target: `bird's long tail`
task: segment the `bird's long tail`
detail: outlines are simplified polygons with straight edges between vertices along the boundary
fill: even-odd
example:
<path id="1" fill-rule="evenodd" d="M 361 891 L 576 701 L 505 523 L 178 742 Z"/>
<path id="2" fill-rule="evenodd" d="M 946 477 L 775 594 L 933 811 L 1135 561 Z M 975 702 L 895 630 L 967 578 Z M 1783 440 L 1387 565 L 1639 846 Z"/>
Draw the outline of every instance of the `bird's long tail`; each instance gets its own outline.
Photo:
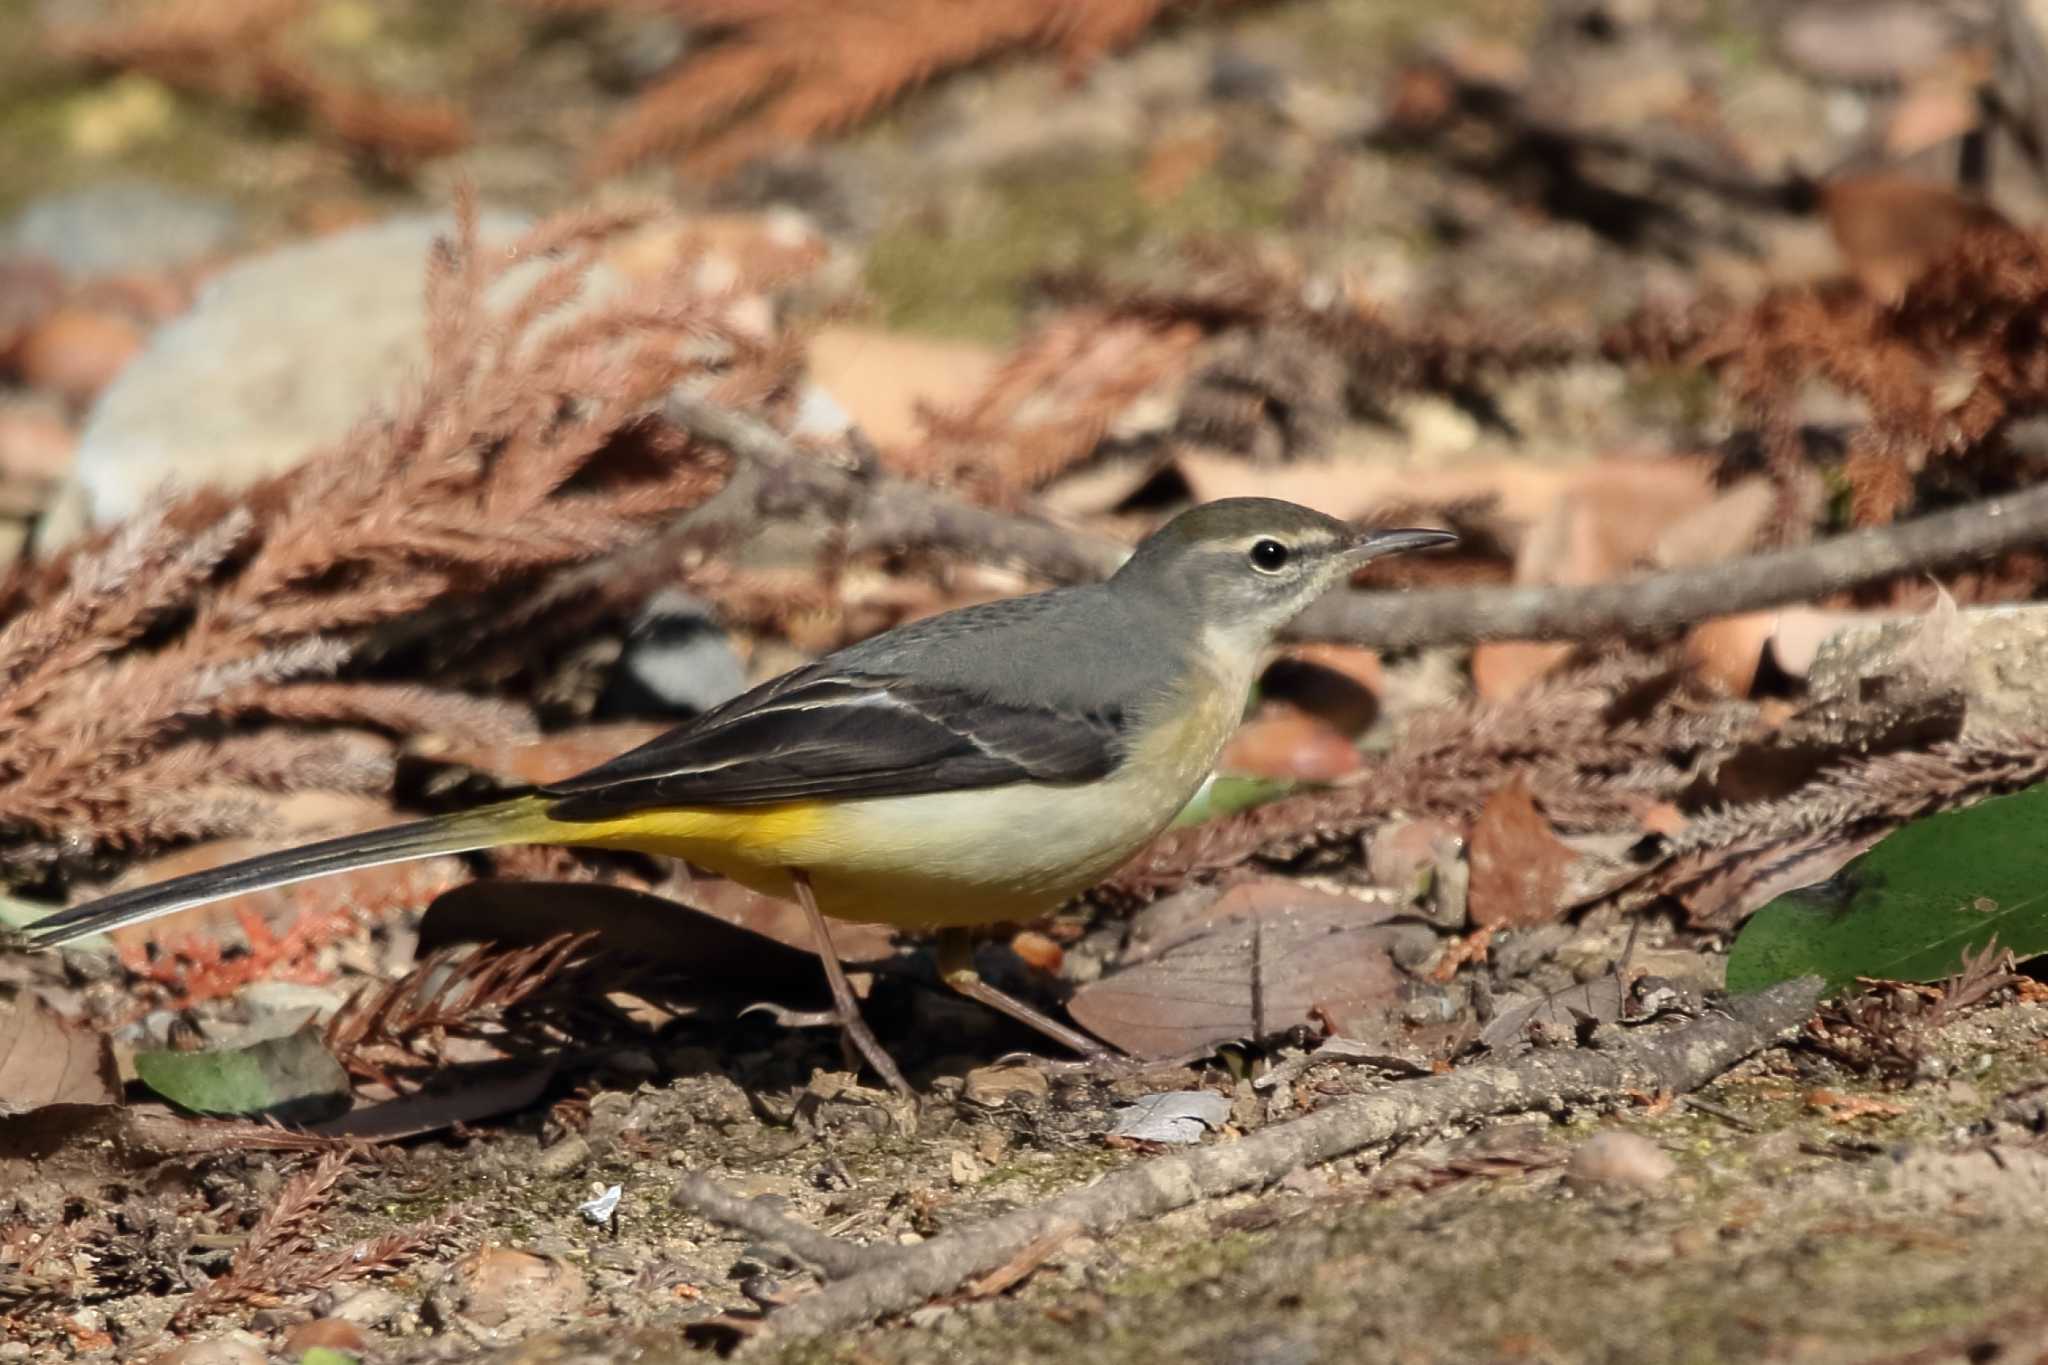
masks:
<path id="1" fill-rule="evenodd" d="M 531 795 L 459 813 L 333 838 L 120 892 L 37 920 L 20 935 L 26 947 L 50 949 L 86 936 L 140 923 L 231 895 L 281 886 L 342 871 L 499 846 L 542 841 L 553 824 L 546 816 L 547 799 Z"/>

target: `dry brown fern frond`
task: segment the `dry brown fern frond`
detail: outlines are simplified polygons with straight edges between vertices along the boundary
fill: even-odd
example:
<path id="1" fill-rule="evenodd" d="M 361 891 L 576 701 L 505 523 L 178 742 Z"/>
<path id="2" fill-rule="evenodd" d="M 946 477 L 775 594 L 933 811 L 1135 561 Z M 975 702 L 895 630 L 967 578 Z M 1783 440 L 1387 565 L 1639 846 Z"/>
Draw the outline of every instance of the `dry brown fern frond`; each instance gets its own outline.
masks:
<path id="1" fill-rule="evenodd" d="M 45 36 L 45 48 L 56 58 L 150 75 L 169 84 L 216 98 L 254 103 L 295 111 L 342 143 L 399 170 L 460 148 L 469 141 L 469 122 L 457 108 L 442 100 L 401 96 L 342 83 L 290 49 L 290 29 L 314 8 L 307 0 L 150 0 L 124 6 L 120 17 L 95 23 L 55 26 Z"/>
<path id="2" fill-rule="evenodd" d="M 351 1073 L 397 1090 L 392 1069 L 431 1066 L 439 1060 L 442 1045 L 449 1035 L 502 1035 L 503 1015 L 562 974 L 576 958 L 591 947 L 595 934 L 559 934 L 539 944 L 514 949 L 480 950 L 464 956 L 460 948 L 441 949 L 426 956 L 405 976 L 380 988 L 360 990 L 330 1021 L 323 1038 L 328 1048 Z"/>
<path id="3" fill-rule="evenodd" d="M 1104 310 L 1080 307 L 1052 318 L 1021 341 L 979 394 L 960 409 L 920 413 L 926 435 L 914 446 L 883 451 L 885 463 L 905 476 L 957 486 L 983 502 L 1011 506 L 1094 452 L 1115 419 L 1148 391 L 1177 386 L 1187 376 L 1203 334 L 1190 322 L 1123 316 Z"/>
<path id="4" fill-rule="evenodd" d="M 690 55 L 675 72 L 649 90 L 602 139 L 587 161 L 590 176 L 605 177 L 659 154 L 683 151 L 686 165 L 706 175 L 724 175 L 761 156 L 838 134 L 942 74 L 1017 51 L 1049 51 L 1061 56 L 1070 74 L 1077 74 L 1107 53 L 1126 46 L 1168 12 L 1192 8 L 1188 0 L 669 0 L 660 7 L 725 36 Z M 588 9 L 622 4 L 580 0 L 569 7 Z M 645 11 L 647 0 L 623 0 L 623 4 Z M 561 0 L 529 0 L 554 8 Z"/>
<path id="5" fill-rule="evenodd" d="M 1523 776 L 1547 816 L 1561 827 L 1579 832 L 1631 827 L 1649 802 L 1678 795 L 1694 778 L 1690 756 L 1724 750 L 1759 727 L 1756 711 L 1746 704 L 1707 702 L 1687 695 L 1668 656 L 1622 653 L 1565 675 L 1510 701 L 1451 706 L 1419 716 L 1395 746 L 1341 786 L 1294 796 L 1164 836 L 1107 885 L 1112 893 L 1144 897 L 1257 859 L 1283 862 L 1314 850 L 1355 848 L 1360 837 L 1392 817 L 1424 815 L 1469 822 L 1504 783 Z"/>
<path id="6" fill-rule="evenodd" d="M 429 267 L 430 373 L 393 418 L 364 423 L 335 449 L 242 495 L 199 492 L 0 585 L 0 855 L 21 877 L 86 854 L 251 827 L 264 789 L 312 783 L 323 770 L 360 789 L 396 739 L 429 730 L 477 742 L 518 738 L 534 728 L 527 708 L 446 687 L 465 650 L 530 648 L 547 637 L 529 607 L 543 581 L 629 545 L 722 487 L 727 463 L 645 416 L 657 399 L 679 382 L 775 389 L 759 371 L 785 363 L 727 319 L 734 297 L 699 295 L 683 276 L 597 305 L 546 332 L 538 324 L 571 296 L 601 243 L 632 220 L 596 213 L 546 222 L 508 250 L 481 253 L 469 206 Z M 501 310 L 486 307 L 484 292 L 512 266 L 544 251 L 569 257 Z M 339 731 L 357 737 L 348 764 L 301 741 Z M 416 642 L 422 622 L 461 618 L 465 627 Z M 257 731 L 281 738 L 271 750 L 238 739 Z M 377 677 L 363 672 L 367 653 L 380 655 Z"/>
<path id="7" fill-rule="evenodd" d="M 445 1239 L 454 1222 L 449 1212 L 388 1233 L 324 1251 L 315 1244 L 320 1224 L 354 1155 L 350 1152 L 329 1152 L 290 1178 L 248 1232 L 228 1270 L 186 1301 L 171 1320 L 173 1327 L 186 1327 L 234 1307 L 275 1305 L 288 1298 L 347 1281 L 391 1273 Z"/>
<path id="8" fill-rule="evenodd" d="M 1459 397 L 1488 380 L 1559 367 L 1596 353 L 1601 338 L 1497 318 L 1440 318 L 1413 322 L 1390 315 L 1350 278 L 1326 288 L 1308 279 L 1294 262 L 1239 249 L 1230 244 L 1196 242 L 1158 279 L 1128 280 L 1085 269 L 1044 274 L 1036 282 L 1040 292 L 1054 302 L 1096 308 L 1116 317 L 1197 328 L 1220 343 L 1196 367 L 1188 408 L 1183 412 L 1189 440 L 1222 432 L 1227 447 L 1252 453 L 1261 438 L 1252 435 L 1253 426 L 1278 423 L 1272 435 L 1285 454 L 1314 450 L 1320 435 L 1349 412 L 1371 412 L 1399 394 L 1424 392 Z M 1232 399 L 1248 400 L 1262 409 L 1255 422 L 1232 421 Z"/>
<path id="9" fill-rule="evenodd" d="M 2048 305 L 2048 242 L 2001 222 L 1986 222 L 1963 230 L 1889 302 L 1850 281 L 1783 287 L 1702 331 L 1689 357 L 1714 372 L 1723 388 L 1777 449 L 1772 465 L 1804 460 L 1789 426 L 1791 406 L 1802 387 L 1820 379 L 1852 395 L 1866 405 L 1870 419 L 1852 434 L 1842 468 L 1850 486 L 1852 519 L 1863 526 L 1891 521 L 1915 504 L 1921 473 L 1939 463 L 1994 491 L 2007 486 L 2018 471 L 2009 467 L 2000 438 L 2010 423 L 2048 410 L 2048 365 L 2039 342 L 2039 320 Z"/>

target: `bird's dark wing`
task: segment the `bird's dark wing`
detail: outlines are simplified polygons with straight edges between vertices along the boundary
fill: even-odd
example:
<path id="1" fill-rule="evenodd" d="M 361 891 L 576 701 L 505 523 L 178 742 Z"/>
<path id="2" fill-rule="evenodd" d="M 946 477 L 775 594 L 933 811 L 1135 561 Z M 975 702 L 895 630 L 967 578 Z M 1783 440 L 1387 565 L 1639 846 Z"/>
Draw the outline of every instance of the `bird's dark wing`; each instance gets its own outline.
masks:
<path id="1" fill-rule="evenodd" d="M 1027 782 L 1078 783 L 1107 775 L 1123 758 L 1123 714 L 1001 702 L 940 685 L 813 666 L 775 680 L 587 773 L 540 789 L 557 800 L 548 813 L 559 820 L 597 820 L 655 806 L 740 807 L 819 799 L 908 795 Z"/>

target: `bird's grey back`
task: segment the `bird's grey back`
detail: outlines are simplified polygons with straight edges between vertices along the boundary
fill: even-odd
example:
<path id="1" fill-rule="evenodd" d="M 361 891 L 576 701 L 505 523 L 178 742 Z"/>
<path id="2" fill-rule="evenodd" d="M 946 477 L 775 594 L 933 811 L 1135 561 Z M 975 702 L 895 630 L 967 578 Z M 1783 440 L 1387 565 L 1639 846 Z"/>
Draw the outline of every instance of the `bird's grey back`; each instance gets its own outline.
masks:
<path id="1" fill-rule="evenodd" d="M 1094 712 L 1111 703 L 1126 705 L 1159 695 L 1184 675 L 1186 658 L 1195 641 L 1168 604 L 1113 591 L 1108 585 L 1092 583 L 964 607 L 898 628 L 849 647 L 820 662 L 822 667 L 887 675 L 902 674 L 1009 702 Z"/>

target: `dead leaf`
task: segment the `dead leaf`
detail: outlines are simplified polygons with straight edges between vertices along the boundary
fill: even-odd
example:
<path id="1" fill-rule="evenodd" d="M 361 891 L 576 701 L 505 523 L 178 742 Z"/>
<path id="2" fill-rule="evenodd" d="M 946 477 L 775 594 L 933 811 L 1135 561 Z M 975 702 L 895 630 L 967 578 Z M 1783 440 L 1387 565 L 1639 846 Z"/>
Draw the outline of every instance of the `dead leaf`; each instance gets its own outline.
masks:
<path id="1" fill-rule="evenodd" d="M 811 985 L 819 976 L 806 931 L 795 944 L 758 926 L 772 912 L 779 920 L 783 903 L 707 877 L 698 881 L 686 892 L 692 904 L 623 887 L 583 882 L 478 881 L 453 889 L 436 899 L 420 922 L 420 953 L 451 944 L 488 941 L 507 947 L 536 945 L 564 933 L 596 932 L 595 949 L 737 990 L 756 990 L 797 980 Z M 832 926 L 834 942 L 845 962 L 871 962 L 892 954 L 892 936 L 874 926 Z M 801 923 L 801 908 L 788 906 L 789 916 Z"/>
<path id="2" fill-rule="evenodd" d="M 1237 730 L 1224 747 L 1216 766 L 1219 773 L 1287 781 L 1332 782 L 1361 768 L 1364 760 L 1353 742 L 1327 722 L 1282 703 L 1267 702 Z"/>
<path id="3" fill-rule="evenodd" d="M 1462 827 L 1435 816 L 1384 822 L 1372 831 L 1367 851 L 1367 864 L 1374 882 L 1410 896 L 1419 894 L 1426 881 L 1438 876 L 1447 863 L 1462 858 L 1467 841 Z"/>
<path id="4" fill-rule="evenodd" d="M 120 1102 L 120 1084 L 111 1046 L 103 1035 L 73 1026 L 42 1001 L 30 995 L 20 995 L 0 1017 L 0 1117 L 12 1117 L 54 1105 L 109 1106 Z"/>
<path id="5" fill-rule="evenodd" d="M 1777 627 L 1780 616 L 1775 610 L 1711 619 L 1690 629 L 1682 646 L 1690 673 L 1726 697 L 1747 698 L 1751 691 L 1767 645 Z"/>
<path id="6" fill-rule="evenodd" d="M 574 777 L 666 732 L 669 725 L 644 722 L 620 722 L 580 726 L 533 741 L 486 744 L 461 744 L 433 735 L 414 740 L 406 749 L 409 755 L 436 763 L 471 769 L 512 785 L 542 785 Z"/>
<path id="7" fill-rule="evenodd" d="M 1513 641 L 1482 641 L 1473 650 L 1470 664 L 1475 690 L 1481 700 L 1493 702 L 1509 700 L 1552 671 L 1574 652 L 1575 645 L 1559 642 Z"/>
<path id="8" fill-rule="evenodd" d="M 1768 479 L 1754 475 L 1730 485 L 1702 505 L 1683 513 L 1660 530 L 1651 546 L 1650 562 L 1659 569 L 1670 570 L 1714 564 L 1752 551 L 1778 511 L 1778 492 Z"/>
<path id="9" fill-rule="evenodd" d="M 1490 797 L 1474 825 L 1468 854 L 1470 866 L 1469 911 L 1472 922 L 1482 927 L 1517 927 L 1549 922 L 1557 917 L 1575 854 L 1558 837 L 1536 807 L 1525 778 L 1519 777 Z"/>
<path id="10" fill-rule="evenodd" d="M 1344 735 L 1355 737 L 1371 727 L 1380 714 L 1380 695 L 1385 687 L 1384 672 L 1377 652 L 1359 646 L 1331 643 L 1313 643 L 1292 646 L 1267 668 L 1260 681 L 1260 692 L 1268 699 L 1285 702 L 1329 724 Z"/>
<path id="11" fill-rule="evenodd" d="M 1154 205 L 1165 205 L 1176 199 L 1197 179 L 1213 167 L 1224 146 L 1221 126 L 1213 116 L 1197 118 L 1192 124 L 1169 133 L 1149 148 L 1138 177 L 1138 189 L 1141 196 Z"/>
<path id="12" fill-rule="evenodd" d="M 1158 900 L 1138 911 L 1131 922 L 1126 949 L 1120 966 L 1140 962 L 1201 934 L 1226 921 L 1250 915 L 1285 914 L 1303 909 L 1324 911 L 1362 923 L 1378 923 L 1395 917 L 1400 911 L 1391 904 L 1321 890 L 1282 877 L 1263 877 L 1237 883 L 1226 888 L 1198 887 Z"/>
<path id="13" fill-rule="evenodd" d="M 1897 302 L 1911 285 L 1966 232 L 1989 228 L 2016 229 L 1993 207 L 1942 184 L 1888 173 L 1841 177 L 1822 188 L 1822 206 L 1831 233 L 1849 269 L 1872 299 L 1888 304 Z"/>
<path id="14" fill-rule="evenodd" d="M 1898 1117 L 1906 1113 L 1905 1105 L 1868 1096 L 1852 1095 L 1826 1089 L 1817 1089 L 1806 1095 L 1806 1101 L 1810 1107 L 1826 1115 L 1831 1122 L 1844 1123 L 1867 1117 L 1886 1119 Z"/>
<path id="15" fill-rule="evenodd" d="M 1241 913 L 1201 926 L 1148 959 L 1083 987 L 1069 1002 L 1069 1013 L 1089 1031 L 1136 1056 L 1171 1057 L 1233 1039 L 1266 1037 L 1332 1014 L 1346 1018 L 1399 1013 L 1409 983 L 1390 951 L 1405 935 L 1434 935 L 1420 925 L 1376 923 L 1384 908 L 1294 888 L 1300 900 L 1287 906 L 1268 888 L 1264 911 Z"/>
<path id="16" fill-rule="evenodd" d="M 1915 81 L 1902 95 L 1886 123 L 1884 137 L 1886 152 L 1893 158 L 1902 159 L 1971 133 L 1985 117 L 1977 89 L 1963 81 L 1950 78 L 1945 71 Z"/>
<path id="17" fill-rule="evenodd" d="M 1480 1044 L 1494 1051 L 1537 1043 L 1557 1044 L 1576 1038 L 1579 1028 L 1586 1023 L 1609 1023 L 1620 1019 L 1627 997 L 1621 979 L 1610 973 L 1547 995 L 1498 998 L 1495 1014 L 1478 1036 Z"/>
<path id="18" fill-rule="evenodd" d="M 556 1062 L 543 1058 L 522 1058 L 444 1068 L 430 1075 L 420 1090 L 394 1099 L 360 1104 L 349 1112 L 309 1127 L 309 1131 L 328 1137 L 373 1142 L 398 1141 L 525 1110 L 545 1096 L 556 1072 Z"/>
<path id="19" fill-rule="evenodd" d="M 965 406 L 990 383 L 1002 358 L 1000 351 L 974 343 L 933 339 L 853 326 L 826 326 L 812 335 L 808 355 L 810 379 L 845 405 L 864 435 L 884 452 L 920 444 L 927 435 L 921 412 Z"/>

